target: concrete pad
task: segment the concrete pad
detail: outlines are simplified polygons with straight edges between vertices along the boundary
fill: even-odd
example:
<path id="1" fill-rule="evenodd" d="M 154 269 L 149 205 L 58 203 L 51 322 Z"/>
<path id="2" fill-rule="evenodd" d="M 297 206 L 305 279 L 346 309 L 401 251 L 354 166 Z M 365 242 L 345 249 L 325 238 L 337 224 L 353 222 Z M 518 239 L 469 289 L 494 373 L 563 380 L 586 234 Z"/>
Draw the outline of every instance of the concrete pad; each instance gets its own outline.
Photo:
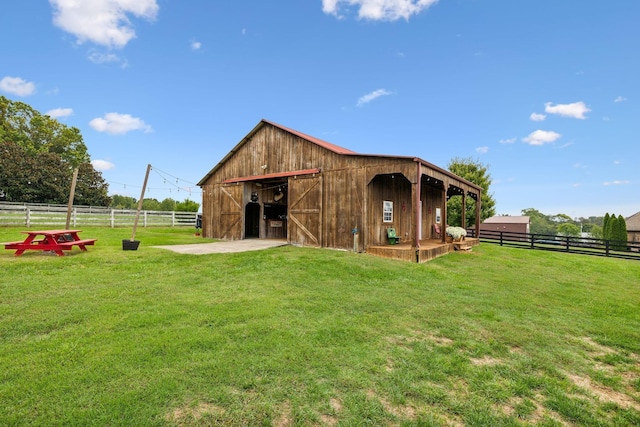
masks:
<path id="1" fill-rule="evenodd" d="M 217 253 L 230 253 L 250 251 L 261 250 L 280 246 L 284 246 L 288 244 L 286 240 L 280 239 L 243 239 L 245 240 L 225 241 L 221 241 L 212 243 L 175 245 L 154 246 L 152 247 L 170 250 L 177 253 L 199 255 Z"/>

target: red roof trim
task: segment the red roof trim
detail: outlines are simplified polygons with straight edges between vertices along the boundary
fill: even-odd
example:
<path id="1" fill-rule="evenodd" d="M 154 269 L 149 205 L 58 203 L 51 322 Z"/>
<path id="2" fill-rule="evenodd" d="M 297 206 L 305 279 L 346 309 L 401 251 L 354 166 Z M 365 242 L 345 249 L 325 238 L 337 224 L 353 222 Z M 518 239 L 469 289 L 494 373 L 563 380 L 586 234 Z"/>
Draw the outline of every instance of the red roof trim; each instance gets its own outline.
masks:
<path id="1" fill-rule="evenodd" d="M 223 183 L 232 183 L 252 181 L 258 181 L 262 180 L 278 178 L 294 176 L 316 174 L 322 171 L 318 168 L 311 169 L 276 173 L 274 173 L 235 178 L 224 180 Z"/>

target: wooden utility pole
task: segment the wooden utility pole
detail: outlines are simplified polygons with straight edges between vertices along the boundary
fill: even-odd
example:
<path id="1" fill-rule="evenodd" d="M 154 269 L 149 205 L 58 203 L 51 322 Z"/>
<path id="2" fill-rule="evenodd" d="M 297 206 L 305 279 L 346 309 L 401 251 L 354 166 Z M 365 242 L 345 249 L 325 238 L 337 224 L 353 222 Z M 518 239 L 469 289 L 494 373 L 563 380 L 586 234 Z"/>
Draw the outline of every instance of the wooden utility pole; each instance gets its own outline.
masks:
<path id="1" fill-rule="evenodd" d="M 133 230 L 132 235 L 130 241 L 134 242 L 135 238 L 135 234 L 137 229 L 140 213 L 142 207 L 145 191 L 147 184 L 149 175 L 151 168 L 151 164 L 148 164 L 147 167 L 143 185 L 142 188 L 140 197 L 134 222 Z"/>
<path id="2" fill-rule="evenodd" d="M 65 229 L 70 230 L 70 222 L 74 199 L 78 173 L 79 169 L 75 168 L 73 172 L 72 182 L 68 202 L 67 214 L 66 219 L 66 225 Z"/>

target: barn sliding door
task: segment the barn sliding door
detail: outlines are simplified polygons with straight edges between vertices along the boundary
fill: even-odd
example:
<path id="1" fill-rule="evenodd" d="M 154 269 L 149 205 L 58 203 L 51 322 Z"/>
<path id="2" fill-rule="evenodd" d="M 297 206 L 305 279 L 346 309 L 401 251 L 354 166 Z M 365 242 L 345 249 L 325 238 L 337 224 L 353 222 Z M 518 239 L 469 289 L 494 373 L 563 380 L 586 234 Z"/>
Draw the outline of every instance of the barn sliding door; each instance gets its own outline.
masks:
<path id="1" fill-rule="evenodd" d="M 293 179 L 289 179 L 288 188 L 288 197 L 289 201 L 288 214 L 288 234 L 290 243 L 306 246 L 322 246 L 322 202 L 323 198 L 322 187 L 322 176 L 312 176 Z"/>
<path id="2" fill-rule="evenodd" d="M 219 229 L 219 238 L 231 240 L 237 240 L 242 238 L 243 190 L 243 185 L 236 185 L 227 187 L 221 186 L 219 200 L 220 220 L 218 225 Z"/>

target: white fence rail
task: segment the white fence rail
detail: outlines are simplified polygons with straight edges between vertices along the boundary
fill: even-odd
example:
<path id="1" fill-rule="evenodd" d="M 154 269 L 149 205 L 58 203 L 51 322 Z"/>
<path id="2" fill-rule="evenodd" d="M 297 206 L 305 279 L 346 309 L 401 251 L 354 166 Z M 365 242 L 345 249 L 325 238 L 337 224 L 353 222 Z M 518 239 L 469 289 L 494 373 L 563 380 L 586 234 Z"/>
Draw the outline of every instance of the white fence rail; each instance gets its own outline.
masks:
<path id="1" fill-rule="evenodd" d="M 68 206 L 59 205 L 20 204 L 2 202 L 0 206 L 0 226 L 24 226 L 28 228 L 44 226 L 62 226 L 66 225 Z M 84 226 L 128 227 L 133 226 L 137 210 L 116 209 L 87 206 L 74 206 L 71 213 L 70 226 Z M 195 227 L 198 213 L 192 212 L 160 211 L 141 210 L 138 226 L 147 227 L 165 227 L 188 226 Z"/>

